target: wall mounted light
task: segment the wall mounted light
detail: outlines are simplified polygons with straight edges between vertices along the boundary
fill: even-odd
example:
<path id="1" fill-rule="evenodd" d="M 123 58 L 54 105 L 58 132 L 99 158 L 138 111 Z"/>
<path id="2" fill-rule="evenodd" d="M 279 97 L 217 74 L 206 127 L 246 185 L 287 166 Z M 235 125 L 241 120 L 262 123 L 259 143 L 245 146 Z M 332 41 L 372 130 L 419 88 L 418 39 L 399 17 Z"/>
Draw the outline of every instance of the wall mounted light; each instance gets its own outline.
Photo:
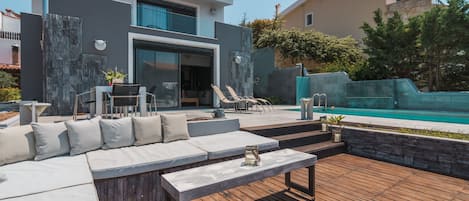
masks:
<path id="1" fill-rule="evenodd" d="M 103 40 L 95 40 L 94 42 L 94 46 L 96 50 L 100 51 L 104 51 L 105 50 L 107 46 L 107 42 Z"/>
<path id="2" fill-rule="evenodd" d="M 215 8 L 210 8 L 210 14 L 212 15 L 216 15 L 217 11 L 217 9 Z"/>
<path id="3" fill-rule="evenodd" d="M 234 59 L 233 59 L 236 64 L 241 64 L 242 60 L 242 57 L 240 56 L 235 56 Z"/>

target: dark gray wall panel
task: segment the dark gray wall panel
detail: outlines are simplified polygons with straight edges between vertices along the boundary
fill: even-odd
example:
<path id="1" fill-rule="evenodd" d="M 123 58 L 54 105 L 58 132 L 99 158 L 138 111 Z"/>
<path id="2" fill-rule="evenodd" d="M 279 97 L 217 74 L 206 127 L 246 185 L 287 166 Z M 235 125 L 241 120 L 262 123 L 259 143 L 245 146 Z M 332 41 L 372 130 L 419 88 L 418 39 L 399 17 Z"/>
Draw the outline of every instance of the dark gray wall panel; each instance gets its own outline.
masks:
<path id="1" fill-rule="evenodd" d="M 58 15 L 79 17 L 82 21 L 82 25 L 83 33 L 81 37 L 83 53 L 88 54 L 100 55 L 108 57 L 108 65 L 102 67 L 106 69 L 113 69 L 116 65 L 122 72 L 127 72 L 128 58 L 128 34 L 129 26 L 131 23 L 131 7 L 129 4 L 121 3 L 110 0 L 49 0 L 50 7 L 49 9 L 49 13 Z M 98 39 L 107 41 L 107 49 L 103 51 L 99 51 L 94 48 L 94 40 Z"/>
<path id="2" fill-rule="evenodd" d="M 227 84 L 232 86 L 240 95 L 247 96 L 253 96 L 254 81 L 253 77 L 254 77 L 253 63 L 251 59 L 252 49 L 252 29 L 220 23 L 215 23 L 216 35 L 220 45 L 220 84 L 222 88 Z M 241 56 L 242 60 L 240 64 L 236 64 L 232 59 L 236 56 Z"/>
<path id="3" fill-rule="evenodd" d="M 34 100 L 43 101 L 43 85 L 44 81 L 43 70 L 43 56 L 41 47 L 42 33 L 42 17 L 37 15 L 29 14 L 25 13 L 21 13 L 22 17 L 21 22 L 21 31 L 22 29 L 21 38 L 21 63 L 22 67 L 21 72 L 21 78 L 20 83 L 22 91 L 21 90 L 22 100 Z"/>

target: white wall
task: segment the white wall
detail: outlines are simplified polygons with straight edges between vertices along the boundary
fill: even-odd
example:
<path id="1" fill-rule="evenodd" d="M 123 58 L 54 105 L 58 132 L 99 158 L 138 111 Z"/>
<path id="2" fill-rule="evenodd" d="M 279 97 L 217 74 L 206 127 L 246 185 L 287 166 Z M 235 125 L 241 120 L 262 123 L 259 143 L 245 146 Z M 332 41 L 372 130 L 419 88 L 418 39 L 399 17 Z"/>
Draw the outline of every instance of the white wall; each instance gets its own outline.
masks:
<path id="1" fill-rule="evenodd" d="M 2 26 L 1 31 L 11 32 L 20 33 L 21 29 L 20 19 L 8 17 L 9 16 L 2 16 Z"/>
<path id="2" fill-rule="evenodd" d="M 17 45 L 19 46 L 20 45 L 20 41 L 8 40 L 4 39 L 0 39 L 0 64 L 13 64 L 12 57 L 12 46 Z"/>

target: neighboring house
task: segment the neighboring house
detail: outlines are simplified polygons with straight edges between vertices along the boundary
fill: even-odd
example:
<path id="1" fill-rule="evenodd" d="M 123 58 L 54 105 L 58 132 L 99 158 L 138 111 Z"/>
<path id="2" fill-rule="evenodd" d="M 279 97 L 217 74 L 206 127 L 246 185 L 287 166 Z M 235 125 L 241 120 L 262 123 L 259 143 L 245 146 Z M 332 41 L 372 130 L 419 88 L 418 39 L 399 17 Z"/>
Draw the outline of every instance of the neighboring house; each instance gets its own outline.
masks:
<path id="1" fill-rule="evenodd" d="M 330 35 L 334 35 L 340 37 L 351 36 L 361 42 L 365 35 L 360 27 L 366 22 L 373 23 L 373 12 L 380 8 L 385 16 L 391 17 L 395 11 L 399 12 L 404 20 L 423 13 L 429 10 L 434 6 L 442 2 L 438 0 L 361 0 L 357 1 L 349 0 L 298 0 L 293 4 L 282 12 L 280 14 L 284 22 L 283 27 L 288 29 L 293 28 L 304 30 L 316 30 Z"/>
<path id="2" fill-rule="evenodd" d="M 9 9 L 4 10 L 6 11 L 0 11 L 0 69 L 14 74 L 18 74 L 20 69 L 20 35 L 21 31 L 20 27 L 21 19 L 20 15 L 16 13 Z"/>
<path id="3" fill-rule="evenodd" d="M 363 31 L 359 28 L 366 22 L 371 23 L 373 22 L 373 12 L 378 9 L 385 11 L 386 9 L 386 0 L 303 0 L 299 0 L 280 13 L 281 18 L 284 20 L 283 27 L 287 29 L 295 28 L 301 30 L 316 30 L 331 35 L 342 37 L 351 36 L 359 41 L 365 36 Z"/>
<path id="4" fill-rule="evenodd" d="M 387 15 L 388 17 L 392 17 L 394 12 L 398 12 L 402 17 L 406 22 L 409 18 L 410 18 L 421 14 L 429 10 L 436 5 L 438 5 L 442 3 L 442 1 L 436 0 L 386 0 L 388 1 L 387 10 Z"/>
<path id="5" fill-rule="evenodd" d="M 139 83 L 146 87 L 149 92 L 156 94 L 159 109 L 171 108 L 175 109 L 193 105 L 196 98 L 201 106 L 211 107 L 218 106 L 218 98 L 213 94 L 210 84 L 215 84 L 223 87 L 227 84 L 231 85 L 243 95 L 252 95 L 253 87 L 253 68 L 250 56 L 252 48 L 252 34 L 250 29 L 224 24 L 224 7 L 232 5 L 234 0 L 60 0 L 32 0 L 33 14 L 25 14 L 22 26 L 28 37 L 34 38 L 42 31 L 44 36 L 43 41 L 35 41 L 28 43 L 25 51 L 30 52 L 22 58 L 31 64 L 24 64 L 22 76 L 41 75 L 33 77 L 22 83 L 24 99 L 37 99 L 52 103 L 51 114 L 70 114 L 73 104 L 73 96 L 94 86 L 105 84 L 101 71 L 115 68 L 128 74 L 127 81 L 131 83 Z M 40 69 L 33 65 L 42 61 L 45 65 Z M 103 41 L 106 45 L 103 49 Z"/>

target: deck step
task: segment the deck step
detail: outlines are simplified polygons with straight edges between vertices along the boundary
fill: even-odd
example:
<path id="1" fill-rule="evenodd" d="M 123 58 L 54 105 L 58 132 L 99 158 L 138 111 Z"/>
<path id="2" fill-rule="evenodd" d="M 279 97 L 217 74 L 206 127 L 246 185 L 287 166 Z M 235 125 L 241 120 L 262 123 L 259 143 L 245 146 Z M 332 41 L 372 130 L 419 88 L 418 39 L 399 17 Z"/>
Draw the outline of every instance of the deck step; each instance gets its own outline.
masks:
<path id="1" fill-rule="evenodd" d="M 302 122 L 298 122 L 282 124 L 269 125 L 265 126 L 250 127 L 246 127 L 241 129 L 242 130 L 257 134 L 262 136 L 269 137 L 298 133 L 312 131 L 321 129 L 321 122 L 317 121 L 304 121 Z"/>
<path id="2" fill-rule="evenodd" d="M 289 134 L 270 137 L 272 138 L 279 141 L 280 148 L 289 148 L 307 145 L 331 140 L 332 136 L 330 132 L 321 132 L 320 130 L 317 130 L 313 131 L 304 132 Z"/>
<path id="3" fill-rule="evenodd" d="M 318 159 L 323 158 L 341 153 L 345 152 L 345 144 L 344 142 L 338 143 L 334 143 L 331 141 L 326 141 L 324 142 L 307 145 L 292 148 L 292 149 L 303 152 L 317 155 Z"/>

